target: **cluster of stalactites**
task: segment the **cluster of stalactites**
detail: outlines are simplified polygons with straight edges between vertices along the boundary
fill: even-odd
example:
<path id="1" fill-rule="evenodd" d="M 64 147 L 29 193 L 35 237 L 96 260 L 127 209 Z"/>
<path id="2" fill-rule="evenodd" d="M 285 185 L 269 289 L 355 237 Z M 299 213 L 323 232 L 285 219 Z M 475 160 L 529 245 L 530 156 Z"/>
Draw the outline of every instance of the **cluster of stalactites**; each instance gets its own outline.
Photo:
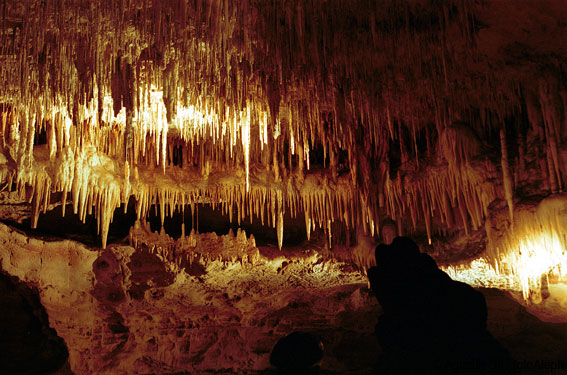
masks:
<path id="1" fill-rule="evenodd" d="M 488 240 L 487 252 L 480 258 L 455 266 L 444 267 L 452 278 L 463 281 L 475 286 L 500 288 L 520 291 L 527 302 L 538 304 L 549 295 L 552 284 L 564 284 L 567 280 L 567 242 L 564 234 L 567 229 L 567 196 L 563 194 L 556 194 L 536 203 L 526 203 L 516 206 L 514 212 L 514 225 L 502 229 L 503 216 L 490 217 L 486 225 Z"/>
<path id="2" fill-rule="evenodd" d="M 47 145 L 33 147 L 33 164 L 27 167 L 3 163 L 1 170 L 10 186 L 13 180 L 23 193 L 25 186 L 31 186 L 30 200 L 32 204 L 32 227 L 36 226 L 40 212 L 45 212 L 51 203 L 51 192 L 62 192 L 63 212 L 70 196 L 74 212 L 84 222 L 88 215 L 94 214 L 98 223 L 98 230 L 102 237 L 102 246 L 106 246 L 108 230 L 115 210 L 122 204 L 126 210 L 128 199 L 132 196 L 136 199 L 136 211 L 139 218 L 144 219 L 153 207 L 158 210 L 163 224 L 165 217 L 190 207 L 194 223 L 197 205 L 209 204 L 239 224 L 246 219 L 250 221 L 257 220 L 263 225 L 276 228 L 279 246 L 283 246 L 284 215 L 287 211 L 293 219 L 304 212 L 308 236 L 316 227 L 323 229 L 331 242 L 331 225 L 336 221 L 344 222 L 348 228 L 361 223 L 374 231 L 375 214 L 364 207 L 365 201 L 358 196 L 348 176 L 339 177 L 336 182 L 329 183 L 325 172 L 312 174 L 299 180 L 295 174 L 275 182 L 273 172 L 262 169 L 256 170 L 253 175 L 254 182 L 250 184 L 242 170 L 213 170 L 205 174 L 197 167 L 187 167 L 183 169 L 169 164 L 164 172 L 160 166 L 149 167 L 133 166 L 110 157 L 92 145 L 79 148 L 65 147 L 60 154 L 50 157 L 51 151 Z"/>
<path id="3" fill-rule="evenodd" d="M 433 234 L 436 230 L 433 223 L 435 217 L 442 226 L 439 230 L 450 228 L 463 228 L 467 234 L 472 230 L 482 228 L 487 212 L 488 205 L 497 197 L 495 186 L 487 181 L 487 177 L 491 176 L 490 170 L 484 171 L 477 167 L 475 168 L 470 165 L 464 165 L 459 168 L 434 167 L 429 169 L 420 177 L 399 177 L 395 180 L 387 179 L 385 189 L 387 199 L 386 208 L 389 215 L 395 220 L 409 217 L 415 231 L 419 223 L 424 223 L 430 245 Z M 490 167 L 488 163 L 484 166 Z"/>
<path id="4" fill-rule="evenodd" d="M 395 137 L 395 118 L 403 118 L 415 130 L 418 111 L 434 102 L 435 90 L 427 94 L 430 99 L 414 101 L 380 83 L 389 81 L 380 68 L 391 65 L 402 72 L 417 64 L 418 56 L 431 56 L 427 70 L 432 82 L 438 82 L 446 59 L 450 59 L 449 37 L 457 29 L 466 46 L 470 45 L 473 2 L 459 1 L 425 10 L 412 3 L 404 4 L 394 1 L 381 4 L 358 0 L 345 9 L 343 1 L 317 2 L 292 1 L 270 3 L 251 1 L 234 2 L 227 0 L 113 2 L 73 0 L 62 3 L 26 0 L 18 4 L 8 4 L 9 23 L 4 22 L 3 39 L 10 39 L 1 52 L 15 57 L 16 65 L 2 64 L 2 73 L 6 75 L 4 92 L 15 93 L 11 101 L 24 103 L 23 111 L 36 118 L 36 127 L 44 126 L 44 114 L 60 113 L 61 118 L 51 121 L 51 127 L 57 131 L 62 118 L 80 129 L 69 143 L 83 145 L 85 135 L 98 139 L 90 141 L 112 156 L 119 155 L 131 164 L 149 160 L 165 167 L 168 129 L 176 129 L 182 139 L 193 146 L 212 141 L 215 154 L 228 154 L 248 171 L 253 160 L 270 166 L 278 176 L 282 152 L 298 156 L 309 168 L 309 151 L 321 146 L 334 164 L 338 150 L 353 150 L 361 137 L 354 130 L 359 125 L 370 149 L 379 157 L 387 140 L 385 128 Z M 348 156 L 350 170 L 357 170 L 357 156 Z M 391 38 L 399 45 L 408 45 L 408 50 L 392 47 Z M 414 46 L 422 52 L 415 55 L 409 52 Z M 349 17 L 336 17 L 346 11 Z M 417 86 L 417 79 L 407 81 Z M 424 32 L 431 27 L 435 33 Z M 428 48 L 432 44 L 443 48 Z"/>
<path id="5" fill-rule="evenodd" d="M 197 205 L 206 202 L 214 209 L 220 209 L 223 214 L 228 216 L 231 222 L 236 222 L 239 226 L 245 219 L 251 223 L 255 220 L 276 230 L 279 248 L 283 246 L 284 216 L 287 212 L 292 219 L 304 213 L 307 237 L 316 229 L 322 229 L 327 235 L 329 247 L 332 243 L 331 225 L 336 221 L 344 223 L 347 228 L 353 228 L 357 225 L 363 225 L 375 234 L 375 213 L 368 210 L 346 179 L 339 180 L 336 184 L 324 185 L 321 176 L 311 175 L 299 185 L 293 179 L 268 185 L 254 184 L 248 187 L 225 173 L 221 181 L 215 181 L 213 177 L 201 186 L 210 185 L 206 188 L 196 188 L 192 190 L 185 183 L 183 186 L 171 184 L 167 187 L 157 185 L 140 183 L 134 193 L 137 202 L 136 211 L 143 220 L 152 206 L 159 207 L 159 214 L 163 225 L 165 217 L 177 212 L 184 212 L 186 205 L 191 208 L 192 223 L 196 223 Z"/>
<path id="6" fill-rule="evenodd" d="M 32 199 L 35 225 L 39 211 L 48 209 L 50 191 L 62 191 L 64 202 L 68 192 L 72 193 L 74 210 L 84 220 L 95 208 L 104 245 L 113 210 L 133 194 L 139 201 L 138 215 L 143 218 L 152 204 L 160 204 L 162 219 L 166 214 L 168 205 L 181 206 L 204 200 L 218 203 L 231 218 L 236 215 L 238 221 L 255 216 L 277 230 L 280 246 L 282 246 L 284 213 L 289 210 L 295 218 L 298 210 L 304 212 L 307 235 L 318 226 L 326 231 L 331 242 L 331 224 L 338 218 L 350 228 L 362 224 L 367 232 L 375 234 L 380 215 L 386 214 L 393 218 L 410 217 L 415 230 L 418 222 L 424 222 L 429 239 L 434 231 L 432 219 L 436 217 L 449 227 L 464 227 L 465 231 L 476 230 L 482 226 L 488 205 L 498 195 L 493 184 L 486 181 L 495 177 L 494 167 L 490 162 L 478 163 L 482 156 L 482 145 L 475 133 L 465 123 L 456 123 L 444 129 L 440 134 L 437 149 L 450 168 L 428 168 L 423 177 L 400 175 L 393 179 L 385 170 L 378 187 L 379 198 L 357 185 L 356 169 L 352 169 L 349 176 L 338 177 L 330 165 L 330 178 L 305 177 L 300 162 L 293 175 L 279 176 L 277 172 L 281 164 L 275 161 L 274 169 L 255 171 L 269 175 L 267 183 L 250 185 L 249 159 L 245 171 L 244 190 L 240 190 L 242 180 L 228 181 L 229 187 L 219 189 L 203 188 L 192 189 L 190 183 L 173 189 L 166 176 L 171 173 L 195 174 L 194 166 L 198 166 L 197 178 L 208 178 L 212 169 L 227 173 L 226 162 L 230 160 L 231 147 L 226 148 L 224 155 L 212 152 L 204 158 L 203 143 L 184 140 L 182 134 L 190 128 L 176 127 L 181 137 L 176 141 L 168 140 L 162 93 L 153 90 L 149 109 L 136 115 L 133 128 L 133 160 L 120 161 L 125 149 L 123 128 L 118 125 L 126 117 L 123 110 L 115 116 L 110 108 L 112 101 L 108 97 L 102 104 L 102 123 L 97 122 L 98 105 L 94 100 L 80 112 L 82 122 L 74 124 L 64 106 L 40 107 L 34 114 L 19 107 L 7 107 L 2 113 L 2 143 L 5 151 L 16 163 L 15 181 L 20 187 L 28 184 L 33 187 Z M 562 106 L 546 107 L 545 102 L 561 96 L 541 89 L 538 102 L 527 105 L 531 127 L 527 136 L 539 136 L 545 139 L 543 176 L 553 191 L 564 187 L 567 174 L 561 161 L 567 154 L 561 148 L 564 113 Z M 247 131 L 236 125 L 216 133 L 219 140 L 230 132 L 250 133 L 250 111 L 244 110 L 239 121 L 248 121 Z M 513 163 L 515 180 L 521 179 L 525 143 L 520 142 L 517 158 Z M 174 147 L 184 147 L 180 152 L 189 167 L 185 172 L 173 167 Z M 158 164 L 163 171 L 163 183 L 157 185 L 155 175 L 144 174 L 140 180 L 138 170 L 151 167 L 152 172 Z M 46 146 L 34 146 L 34 140 L 39 132 L 46 132 Z M 512 177 L 503 173 L 510 165 L 502 151 L 502 168 L 504 184 Z M 216 119 L 212 116 L 201 121 L 202 128 L 213 129 Z M 353 159 L 362 167 L 363 156 L 358 149 Z M 309 164 L 309 154 L 302 150 L 298 159 Z M 113 167 L 93 174 L 92 169 L 106 164 Z M 262 140 L 266 134 L 265 121 L 257 130 Z M 506 135 L 501 131 L 501 149 L 506 150 Z M 294 111 L 290 109 L 286 114 L 292 124 Z M 505 192 L 507 201 L 514 200 L 509 190 Z M 294 189 L 285 186 L 288 180 L 294 181 Z M 376 173 L 367 168 L 359 174 Z M 110 179 L 100 177 L 112 170 Z M 300 143 L 294 144 L 297 153 L 302 148 Z M 267 111 L 261 117 L 266 121 Z M 38 103 L 46 102 L 40 97 Z M 508 182 L 513 189 L 513 181 Z"/>
<path id="7" fill-rule="evenodd" d="M 117 2 L 74 0 L 63 2 L 28 0 L 5 5 L 8 17 L 2 20 L 0 80 L 2 84 L 2 151 L 16 163 L 15 173 L 3 173 L 19 185 L 33 185 L 34 215 L 47 207 L 51 190 L 71 193 L 75 211 L 83 218 L 95 209 L 104 242 L 113 209 L 132 195 L 138 197 L 138 215 L 144 217 L 152 204 L 161 205 L 162 218 L 172 202 L 179 206 L 209 199 L 238 220 L 255 216 L 276 228 L 281 247 L 285 212 L 304 212 L 307 234 L 317 227 L 325 228 L 331 241 L 330 225 L 338 219 L 351 227 L 360 224 L 373 235 L 381 216 L 411 217 L 414 227 L 422 220 L 431 239 L 434 219 L 469 230 L 479 228 L 497 189 L 485 180 L 492 166 L 484 174 L 470 165 L 484 151 L 472 128 L 483 137 L 494 127 L 504 128 L 504 117 L 514 113 L 519 119 L 525 106 L 530 130 L 521 134 L 535 134 L 544 146 L 537 151 L 548 190 L 558 193 L 567 187 L 567 154 L 561 146 L 567 142 L 567 102 L 564 85 L 551 72 L 539 82 L 525 81 L 492 86 L 491 78 L 464 77 L 473 50 L 475 1 L 432 2 L 425 8 L 414 2 L 354 0 L 346 9 L 343 0 L 308 2 L 297 0 L 279 2 L 214 0 Z M 428 157 L 432 155 L 435 136 L 439 136 L 438 151 L 450 169 L 432 168 L 423 179 L 389 175 L 388 150 L 398 142 L 403 170 L 423 156 L 417 141 L 425 137 Z M 530 143 L 523 135 L 519 137 L 518 160 L 512 160 L 502 151 L 501 166 L 505 193 L 512 219 L 515 180 L 521 180 Z M 322 151 L 329 177 L 314 185 L 306 175 L 314 148 Z M 225 188 L 207 185 L 215 171 L 244 173 Z M 35 152 L 34 141 L 45 132 L 47 151 Z M 501 150 L 506 149 L 506 132 L 501 132 Z M 453 119 L 470 120 L 471 130 Z M 344 166 L 338 166 L 341 153 L 346 154 Z M 270 176 L 258 184 L 257 174 Z M 163 177 L 153 172 L 158 165 Z"/>
<path id="8" fill-rule="evenodd" d="M 567 188 L 567 150 L 565 146 L 567 139 L 567 86 L 554 74 L 549 72 L 540 79 L 532 93 L 526 94 L 526 107 L 528 119 L 535 137 L 542 141 L 538 154 L 541 158 L 540 163 L 543 180 L 546 188 L 552 192 L 564 192 Z M 525 165 L 524 159 L 525 155 L 521 155 L 519 162 L 521 171 Z M 520 139 L 521 144 L 526 139 Z"/>

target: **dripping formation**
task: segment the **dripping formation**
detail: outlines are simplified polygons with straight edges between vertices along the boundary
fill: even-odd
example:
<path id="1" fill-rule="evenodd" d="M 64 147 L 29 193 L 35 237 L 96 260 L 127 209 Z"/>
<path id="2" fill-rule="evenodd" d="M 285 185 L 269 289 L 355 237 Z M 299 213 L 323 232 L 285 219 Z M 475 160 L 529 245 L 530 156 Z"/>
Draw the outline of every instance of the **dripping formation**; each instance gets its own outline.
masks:
<path id="1" fill-rule="evenodd" d="M 276 230 L 279 248 L 283 247 L 284 214 L 304 215 L 307 238 L 316 229 L 324 230 L 329 248 L 334 244 L 332 229 L 334 223 L 378 237 L 384 219 L 398 223 L 398 234 L 425 232 L 429 244 L 448 231 L 487 231 L 486 267 L 499 274 L 516 276 L 525 296 L 538 287 L 541 274 L 553 271 L 562 278 L 566 264 L 559 212 L 550 209 L 531 220 L 517 210 L 520 195 L 542 194 L 560 197 L 567 186 L 567 53 L 556 49 L 566 34 L 564 24 L 549 28 L 545 42 L 525 36 L 518 27 L 496 22 L 489 15 L 506 5 L 471 1 L 349 1 L 306 1 L 204 0 L 148 1 L 27 0 L 2 2 L 0 63 L 1 180 L 28 197 L 32 207 L 32 228 L 51 202 L 51 193 L 60 192 L 64 203 L 71 199 L 73 210 L 83 221 L 93 213 L 104 248 L 114 210 L 135 197 L 137 218 L 143 222 L 153 205 L 158 208 L 162 223 L 166 216 L 189 208 L 194 216 L 197 204 L 211 204 L 236 221 L 257 221 Z M 566 10 L 538 7 L 529 1 L 519 1 L 514 16 L 535 18 L 525 27 L 537 34 L 539 22 Z M 536 249 L 550 260 L 536 274 L 522 267 L 522 248 Z M 497 226 L 492 218 L 498 202 L 505 202 L 508 215 Z M 509 34 L 525 42 L 503 41 L 494 48 L 494 35 Z M 550 246 L 535 245 L 541 233 L 553 239 Z"/>

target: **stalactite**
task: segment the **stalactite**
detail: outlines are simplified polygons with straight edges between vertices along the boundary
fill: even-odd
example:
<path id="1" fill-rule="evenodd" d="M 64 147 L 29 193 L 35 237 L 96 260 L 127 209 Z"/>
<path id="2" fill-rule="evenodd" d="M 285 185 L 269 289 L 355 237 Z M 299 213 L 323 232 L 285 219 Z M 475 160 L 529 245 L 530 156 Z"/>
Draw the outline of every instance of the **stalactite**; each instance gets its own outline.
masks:
<path id="1" fill-rule="evenodd" d="M 549 82 L 541 81 L 539 87 L 540 101 L 548 147 L 548 151 L 550 155 L 549 161 L 551 162 L 550 169 L 551 176 L 556 185 L 556 189 L 553 191 L 562 190 L 562 180 L 559 156 L 558 145 L 559 137 L 558 139 L 557 130 L 560 126 L 555 111 L 555 107 L 553 104 L 554 99 L 553 96 L 554 92 L 550 92 L 551 90 Z"/>
<path id="2" fill-rule="evenodd" d="M 231 2 L 226 0 L 155 2 L 150 6 L 131 1 L 91 1 L 88 16 L 79 16 L 79 2 L 39 4 L 39 0 L 23 0 L 20 32 L 1 30 L 3 41 L 12 37 L 12 43 L 0 43 L 0 78 L 2 105 L 0 115 L 2 152 L 7 162 L 2 164 L 0 178 L 22 190 L 32 186 L 32 225 L 36 225 L 39 212 L 46 209 L 52 192 L 62 192 L 64 204 L 70 193 L 74 211 L 83 222 L 93 212 L 105 247 L 113 210 L 134 195 L 138 218 L 146 218 L 153 205 L 162 220 L 188 204 L 197 230 L 199 204 L 210 204 L 239 223 L 247 217 L 275 228 L 280 249 L 283 245 L 284 214 L 295 218 L 303 211 L 308 240 L 317 227 L 324 230 L 331 246 L 333 224 L 338 220 L 354 231 L 363 228 L 373 236 L 382 217 L 387 214 L 397 221 L 400 235 L 405 216 L 416 228 L 424 223 L 429 240 L 434 236 L 440 219 L 448 227 L 461 226 L 467 233 L 482 226 L 489 205 L 496 197 L 493 165 L 486 161 L 484 141 L 495 121 L 514 113 L 521 101 L 513 90 L 522 86 L 530 128 L 527 133 L 546 143 L 542 160 L 553 193 L 566 187 L 565 142 L 567 95 L 551 73 L 547 84 L 533 81 L 528 73 L 479 77 L 476 68 L 487 61 L 470 59 L 476 32 L 470 23 L 482 7 L 476 2 L 451 0 L 429 13 L 422 11 L 419 2 L 405 4 L 404 12 L 415 15 L 416 22 L 397 17 L 398 2 L 386 1 L 383 8 L 370 0 L 355 0 L 345 8 L 344 1 Z M 514 212 L 511 177 L 504 136 L 501 132 L 502 174 L 511 219 Z M 387 161 L 390 144 L 399 148 L 401 168 L 391 176 L 397 166 Z M 452 121 L 473 108 L 480 113 L 471 123 Z M 32 142 L 43 129 L 47 134 L 46 152 Z M 173 257 L 171 247 L 155 247 L 160 256 Z M 435 137 L 440 157 L 430 164 Z M 520 145 L 519 173 L 524 169 L 522 153 L 529 145 Z M 428 149 L 425 160 L 418 147 L 422 140 Z M 175 167 L 173 159 L 184 159 Z"/>
<path id="3" fill-rule="evenodd" d="M 546 168 L 547 174 L 549 181 L 549 185 L 552 192 L 556 192 L 559 190 L 559 186 L 555 169 L 554 165 L 555 166 L 552 155 L 551 147 L 548 141 L 545 147 L 546 164 Z"/>
<path id="4" fill-rule="evenodd" d="M 513 225 L 514 221 L 514 210 L 513 183 L 512 178 L 510 173 L 510 169 L 506 137 L 506 131 L 503 127 L 500 131 L 501 155 L 501 160 L 502 176 L 504 188 L 505 196 L 509 210 L 510 220 L 510 224 Z"/>
<path id="5" fill-rule="evenodd" d="M 526 140 L 524 135 L 520 133 L 519 137 L 518 154 L 518 161 L 516 171 L 517 181 L 515 181 L 516 186 L 519 181 L 524 180 L 525 176 L 526 166 Z"/>

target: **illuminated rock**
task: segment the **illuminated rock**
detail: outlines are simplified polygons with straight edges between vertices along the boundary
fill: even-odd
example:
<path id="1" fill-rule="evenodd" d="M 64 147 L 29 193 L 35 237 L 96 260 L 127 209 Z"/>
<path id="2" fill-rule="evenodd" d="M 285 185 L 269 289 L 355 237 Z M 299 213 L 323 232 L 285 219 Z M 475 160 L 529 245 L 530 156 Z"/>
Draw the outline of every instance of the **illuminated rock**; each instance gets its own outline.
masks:
<path id="1" fill-rule="evenodd" d="M 216 262 L 256 267 L 261 258 L 255 244 L 270 244 L 285 253 L 287 247 L 309 248 L 345 262 L 345 269 L 365 269 L 374 263 L 372 247 L 396 234 L 414 237 L 426 251 L 439 255 L 448 274 L 478 286 L 496 286 L 519 294 L 524 303 L 550 312 L 550 318 L 564 320 L 566 252 L 563 195 L 567 186 L 567 24 L 567 8 L 562 0 L 529 1 L 423 0 L 348 0 L 283 1 L 180 0 L 92 1 L 5 0 L 0 6 L 0 219 L 34 235 L 45 235 L 41 224 L 55 212 L 85 224 L 91 237 L 82 241 L 109 251 L 96 255 L 108 260 L 108 269 L 95 268 L 99 275 L 131 282 L 119 269 L 140 263 L 152 269 L 126 287 L 99 280 L 91 297 L 114 306 L 135 297 L 142 301 L 154 283 L 170 289 L 181 272 L 196 278 Z M 237 239 L 205 233 L 198 227 L 205 208 L 218 210 L 230 220 L 218 233 L 234 229 Z M 122 336 L 132 334 L 125 317 L 108 312 L 117 345 L 133 345 Z M 10 273 L 26 280 L 25 266 L 42 262 L 37 250 L 26 260 L 20 260 Z M 129 251 L 112 230 L 134 222 Z M 93 273 L 91 255 L 69 262 Z M 157 215 L 162 229 L 159 235 L 146 229 Z M 181 237 L 172 236 L 168 223 L 177 223 Z M 113 223 L 123 210 L 132 220 Z M 275 267 L 285 274 L 290 265 Z M 159 345 L 148 338 L 144 345 Z"/>

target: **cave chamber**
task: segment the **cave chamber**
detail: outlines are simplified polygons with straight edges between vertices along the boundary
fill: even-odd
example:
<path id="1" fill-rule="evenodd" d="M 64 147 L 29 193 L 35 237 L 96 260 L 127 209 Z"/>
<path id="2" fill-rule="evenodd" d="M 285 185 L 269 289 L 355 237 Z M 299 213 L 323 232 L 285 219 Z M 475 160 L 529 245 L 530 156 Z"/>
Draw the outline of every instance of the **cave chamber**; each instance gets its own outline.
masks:
<path id="1" fill-rule="evenodd" d="M 300 329 L 320 336 L 325 348 L 322 370 L 333 374 L 366 373 L 380 351 L 373 329 L 381 310 L 370 289 L 364 272 L 374 264 L 374 246 L 398 236 L 409 236 L 454 279 L 466 282 L 486 294 L 490 330 L 528 370 L 560 367 L 567 356 L 567 11 L 565 1 L 372 0 L 119 0 L 5 0 L 0 3 L 0 247 L 2 323 L 6 348 L 18 343 L 20 356 L 0 356 L 15 373 L 35 373 L 84 374 L 265 373 L 271 350 L 278 338 Z M 23 358 L 33 358 L 46 366 L 27 368 Z"/>

